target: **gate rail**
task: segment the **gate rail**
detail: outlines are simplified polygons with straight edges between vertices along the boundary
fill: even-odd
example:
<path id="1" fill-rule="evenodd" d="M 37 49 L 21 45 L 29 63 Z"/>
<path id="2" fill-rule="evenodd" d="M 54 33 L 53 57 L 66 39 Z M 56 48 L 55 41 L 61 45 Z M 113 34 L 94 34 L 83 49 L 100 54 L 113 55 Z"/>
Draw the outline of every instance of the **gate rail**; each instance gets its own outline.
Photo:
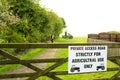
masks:
<path id="1" fill-rule="evenodd" d="M 53 79 L 54 80 L 63 80 L 56 76 L 57 75 L 69 75 L 68 72 L 69 71 L 53 71 L 55 72 L 51 71 L 58 67 L 67 62 L 68 60 L 68 58 L 62 58 L 46 59 L 38 59 L 26 60 L 22 60 L 12 55 L 5 51 L 1 50 L 0 51 L 0 55 L 4 56 L 5 57 L 10 59 L 11 60 L 6 60 L 0 61 L 0 65 L 15 64 L 20 64 L 25 66 L 35 71 L 36 72 L 31 73 L 27 73 L 11 74 L 0 74 L 0 79 L 17 78 L 30 77 L 26 80 L 33 80 L 37 79 L 37 78 L 42 76 L 46 76 Z M 120 51 L 119 54 L 111 55 L 111 50 L 109 50 L 109 49 L 113 49 L 114 50 L 113 48 L 120 48 L 120 43 L 74 43 L 70 44 L 72 43 L 58 44 L 48 44 L 32 43 L 12 43 L 6 44 L 8 43 L 4 44 L 6 43 L 2 44 L 4 43 L 0 44 L 0 48 L 21 48 L 25 49 L 30 48 L 68 48 L 68 46 L 76 45 L 77 46 L 85 46 L 90 45 L 88 46 L 97 45 L 107 45 L 108 47 L 108 55 L 108 59 L 114 62 L 119 65 L 119 67 L 111 68 L 106 69 L 109 71 L 118 71 L 117 73 L 110 78 L 98 79 L 94 79 L 97 80 L 120 80 L 119 75 L 120 77 Z M 52 62 L 56 63 L 52 65 L 51 66 L 44 70 L 41 69 L 33 65 L 32 63 L 54 63 Z M 80 74 L 84 74 L 86 73 L 82 73 Z"/>

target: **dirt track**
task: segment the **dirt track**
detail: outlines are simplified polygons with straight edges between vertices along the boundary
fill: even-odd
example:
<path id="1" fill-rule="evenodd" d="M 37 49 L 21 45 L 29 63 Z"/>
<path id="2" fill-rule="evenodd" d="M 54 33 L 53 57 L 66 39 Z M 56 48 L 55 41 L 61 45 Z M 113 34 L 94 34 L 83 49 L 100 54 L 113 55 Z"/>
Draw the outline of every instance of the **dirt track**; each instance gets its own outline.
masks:
<path id="1" fill-rule="evenodd" d="M 36 56 L 35 59 L 42 59 L 51 58 L 55 58 L 55 57 L 57 54 L 57 49 L 48 49 L 48 50 L 40 55 Z M 20 68 L 9 72 L 3 73 L 6 74 L 10 74 L 19 73 L 23 73 L 24 72 L 25 73 L 34 72 L 34 71 L 24 66 L 23 66 Z M 34 65 L 40 68 L 40 69 L 44 68 L 47 64 L 48 63 L 39 63 L 35 64 L 32 65 Z M 3 80 L 25 80 L 27 78 L 12 78 L 10 79 L 0 79 Z"/>

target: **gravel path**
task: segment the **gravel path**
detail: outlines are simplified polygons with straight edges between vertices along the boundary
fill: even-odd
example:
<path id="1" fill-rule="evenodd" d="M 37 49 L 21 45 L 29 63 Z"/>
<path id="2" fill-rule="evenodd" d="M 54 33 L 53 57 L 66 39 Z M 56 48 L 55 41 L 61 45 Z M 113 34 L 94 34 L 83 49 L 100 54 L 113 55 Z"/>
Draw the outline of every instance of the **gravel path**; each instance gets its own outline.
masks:
<path id="1" fill-rule="evenodd" d="M 55 57 L 57 53 L 57 49 L 48 49 L 47 51 L 35 57 L 34 59 L 44 59 L 51 58 L 55 58 Z M 20 68 L 9 72 L 3 73 L 6 74 L 10 74 L 19 73 L 23 73 L 24 72 L 25 73 L 34 72 L 34 71 L 24 66 Z M 46 63 L 35 63 L 37 64 L 32 64 L 40 68 L 41 69 L 42 69 L 48 64 Z M 10 79 L 0 79 L 3 80 L 25 80 L 27 78 L 12 78 Z"/>

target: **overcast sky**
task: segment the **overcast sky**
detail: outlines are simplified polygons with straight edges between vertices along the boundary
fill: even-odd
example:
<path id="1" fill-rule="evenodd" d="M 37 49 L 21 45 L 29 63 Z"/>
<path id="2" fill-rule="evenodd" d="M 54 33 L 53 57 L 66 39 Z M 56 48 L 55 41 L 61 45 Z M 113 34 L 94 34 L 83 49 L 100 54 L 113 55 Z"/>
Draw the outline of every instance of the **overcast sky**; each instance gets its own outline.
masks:
<path id="1" fill-rule="evenodd" d="M 51 9 L 55 12 L 60 16 L 64 18 L 66 22 L 67 28 L 66 30 L 70 33 L 75 36 L 86 35 L 90 33 L 96 33 L 110 31 L 120 31 L 120 0 L 41 0 L 41 4 L 45 6 L 46 8 L 50 8 Z"/>

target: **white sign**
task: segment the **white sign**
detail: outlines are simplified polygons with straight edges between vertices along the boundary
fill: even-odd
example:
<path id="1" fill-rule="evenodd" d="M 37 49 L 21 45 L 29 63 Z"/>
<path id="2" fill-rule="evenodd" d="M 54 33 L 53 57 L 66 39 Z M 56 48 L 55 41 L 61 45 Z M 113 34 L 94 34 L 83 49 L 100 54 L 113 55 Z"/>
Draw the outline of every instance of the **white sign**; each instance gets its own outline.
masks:
<path id="1" fill-rule="evenodd" d="M 68 65 L 68 73 L 76 73 L 91 72 L 106 71 L 107 69 L 107 46 L 101 45 L 99 46 L 69 46 L 69 50 Z"/>

